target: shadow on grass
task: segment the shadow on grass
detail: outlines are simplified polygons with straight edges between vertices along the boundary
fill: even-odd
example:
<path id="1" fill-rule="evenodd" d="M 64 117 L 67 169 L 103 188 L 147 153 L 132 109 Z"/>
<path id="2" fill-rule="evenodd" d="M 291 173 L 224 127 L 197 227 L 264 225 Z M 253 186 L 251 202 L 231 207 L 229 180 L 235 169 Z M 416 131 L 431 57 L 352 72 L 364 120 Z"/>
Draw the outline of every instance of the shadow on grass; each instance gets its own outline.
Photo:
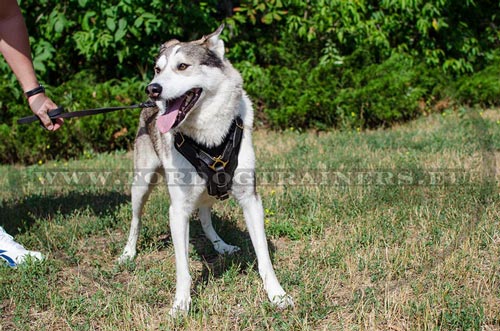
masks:
<path id="1" fill-rule="evenodd" d="M 194 258 L 202 262 L 201 276 L 193 279 L 193 288 L 200 284 L 206 285 L 211 278 L 221 278 L 229 270 L 237 270 L 239 274 L 245 274 L 250 270 L 257 269 L 257 260 L 255 251 L 248 231 L 246 227 L 242 230 L 236 225 L 236 220 L 224 218 L 212 212 L 212 220 L 214 228 L 219 235 L 226 243 L 240 247 L 240 251 L 230 255 L 221 255 L 214 249 L 212 243 L 206 238 L 199 220 L 196 216 L 190 222 L 190 243 L 193 249 Z M 170 234 L 162 236 L 162 246 L 168 246 L 172 245 Z M 268 239 L 268 246 L 272 261 L 276 249 L 274 245 Z"/>
<path id="2" fill-rule="evenodd" d="M 230 255 L 220 255 L 214 249 L 210 241 L 205 238 L 201 227 L 201 223 L 197 220 L 191 223 L 191 228 L 199 233 L 198 237 L 193 236 L 191 241 L 202 262 L 201 276 L 194 280 L 193 288 L 200 284 L 204 287 L 208 284 L 211 278 L 219 279 L 225 276 L 226 272 L 232 272 L 236 271 L 239 275 L 244 275 L 253 270 L 257 270 L 258 267 L 256 254 L 247 228 L 241 229 L 237 227 L 235 221 L 222 218 L 215 214 L 212 214 L 213 225 L 220 236 L 226 243 L 240 247 L 240 251 Z M 267 239 L 270 256 L 272 262 L 276 249 L 272 242 Z"/>
<path id="3" fill-rule="evenodd" d="M 70 192 L 64 195 L 49 195 L 35 194 L 8 200 L 4 200 L 0 202 L 0 216 L 1 224 L 9 234 L 14 235 L 28 230 L 37 219 L 50 219 L 57 215 L 61 215 L 71 214 L 76 210 L 91 209 L 96 215 L 108 214 L 117 208 L 122 204 L 130 201 L 130 196 L 120 192 L 111 191 L 105 192 Z"/>

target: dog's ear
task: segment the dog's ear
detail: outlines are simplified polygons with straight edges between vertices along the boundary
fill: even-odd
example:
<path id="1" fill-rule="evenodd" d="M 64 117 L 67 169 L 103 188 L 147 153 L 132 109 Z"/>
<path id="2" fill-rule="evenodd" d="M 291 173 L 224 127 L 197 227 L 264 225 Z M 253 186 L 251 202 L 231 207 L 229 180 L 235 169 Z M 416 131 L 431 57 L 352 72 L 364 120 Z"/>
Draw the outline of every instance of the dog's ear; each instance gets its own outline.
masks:
<path id="1" fill-rule="evenodd" d="M 167 48 L 179 43 L 180 43 L 177 39 L 174 39 L 170 40 L 161 45 L 160 50 L 160 54 L 167 49 Z"/>
<path id="2" fill-rule="evenodd" d="M 204 36 L 202 39 L 207 48 L 215 53 L 219 58 L 223 59 L 225 50 L 224 47 L 224 43 L 219 37 L 224 28 L 224 24 L 221 24 L 216 31 L 207 36 Z"/>

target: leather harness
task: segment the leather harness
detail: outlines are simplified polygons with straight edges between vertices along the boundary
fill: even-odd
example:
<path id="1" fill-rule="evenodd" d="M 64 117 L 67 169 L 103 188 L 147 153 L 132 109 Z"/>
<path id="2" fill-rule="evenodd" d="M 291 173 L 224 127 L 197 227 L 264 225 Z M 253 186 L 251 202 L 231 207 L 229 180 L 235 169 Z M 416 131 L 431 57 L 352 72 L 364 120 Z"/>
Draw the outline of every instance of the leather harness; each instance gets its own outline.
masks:
<path id="1" fill-rule="evenodd" d="M 236 117 L 232 124 L 228 133 L 224 139 L 221 145 L 210 148 L 198 143 L 189 137 L 177 132 L 174 137 L 174 145 L 177 151 L 183 155 L 193 166 L 201 177 L 206 179 L 206 183 L 208 194 L 215 197 L 220 200 L 226 200 L 229 196 L 229 192 L 232 186 L 233 176 L 238 164 L 238 158 L 243 132 L 243 122 L 240 117 Z"/>

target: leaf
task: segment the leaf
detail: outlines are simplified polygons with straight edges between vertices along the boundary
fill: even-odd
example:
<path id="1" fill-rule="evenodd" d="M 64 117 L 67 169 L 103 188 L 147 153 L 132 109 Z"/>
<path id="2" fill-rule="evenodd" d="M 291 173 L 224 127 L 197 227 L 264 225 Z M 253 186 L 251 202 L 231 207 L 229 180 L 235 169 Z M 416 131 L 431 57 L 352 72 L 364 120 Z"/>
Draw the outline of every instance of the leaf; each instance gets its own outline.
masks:
<path id="1" fill-rule="evenodd" d="M 118 28 L 116 32 L 115 31 L 114 40 L 115 42 L 119 41 L 125 36 L 127 32 L 126 29 L 127 23 L 125 19 L 123 18 L 121 18 L 118 23 Z"/>
<path id="2" fill-rule="evenodd" d="M 433 28 L 437 31 L 439 30 L 439 25 L 436 19 L 433 19 L 432 24 Z"/>
<path id="3" fill-rule="evenodd" d="M 127 22 L 125 18 L 121 18 L 118 23 L 119 29 L 125 29 L 127 25 Z"/>
<path id="4" fill-rule="evenodd" d="M 90 30 L 90 19 L 97 14 L 93 11 L 88 11 L 84 16 L 82 20 L 82 26 L 83 30 L 87 30 L 86 31 Z"/>
<path id="5" fill-rule="evenodd" d="M 64 30 L 65 24 L 65 23 L 64 19 L 58 19 L 54 24 L 54 30 L 56 33 L 60 33 Z"/>
<path id="6" fill-rule="evenodd" d="M 117 52 L 118 59 L 119 63 L 122 63 L 125 57 L 128 53 L 128 48 L 125 48 Z"/>
<path id="7" fill-rule="evenodd" d="M 139 18 L 138 16 L 134 22 L 134 26 L 137 27 L 141 27 L 144 21 L 144 20 L 143 16 L 139 16 Z"/>
<path id="8" fill-rule="evenodd" d="M 114 37 L 114 41 L 117 42 L 121 40 L 126 34 L 126 31 L 122 29 L 118 29 L 115 34 Z"/>
<path id="9" fill-rule="evenodd" d="M 261 23 L 267 24 L 271 24 L 273 20 L 273 13 L 268 13 L 264 15 L 261 20 L 263 22 Z"/>
<path id="10" fill-rule="evenodd" d="M 107 28 L 111 31 L 115 31 L 116 27 L 116 24 L 114 19 L 110 17 L 109 16 L 106 20 L 106 24 Z"/>

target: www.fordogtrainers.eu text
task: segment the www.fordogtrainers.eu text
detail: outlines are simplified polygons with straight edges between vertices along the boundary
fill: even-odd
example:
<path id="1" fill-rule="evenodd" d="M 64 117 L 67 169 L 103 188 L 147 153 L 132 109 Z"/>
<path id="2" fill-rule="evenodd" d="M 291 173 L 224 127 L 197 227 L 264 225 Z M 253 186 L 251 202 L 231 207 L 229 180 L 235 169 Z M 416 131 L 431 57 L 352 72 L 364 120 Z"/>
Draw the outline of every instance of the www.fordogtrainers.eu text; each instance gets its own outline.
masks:
<path id="1" fill-rule="evenodd" d="M 309 169 L 301 170 L 273 169 L 271 170 L 258 170 L 255 174 L 253 171 L 237 170 L 232 181 L 245 185 L 254 185 L 254 178 L 258 186 L 362 186 L 419 185 L 430 186 L 453 185 L 469 185 L 481 181 L 482 173 L 463 169 L 435 169 L 401 170 L 329 170 Z M 104 187 L 122 185 L 161 185 L 165 184 L 174 185 L 205 185 L 205 175 L 201 175 L 192 170 L 160 171 L 145 169 L 136 171 L 87 170 L 54 170 L 10 173 L 9 182 L 17 186 L 24 183 L 53 186 L 75 186 L 88 185 Z M 230 181 L 229 176 L 217 176 L 218 181 Z"/>

